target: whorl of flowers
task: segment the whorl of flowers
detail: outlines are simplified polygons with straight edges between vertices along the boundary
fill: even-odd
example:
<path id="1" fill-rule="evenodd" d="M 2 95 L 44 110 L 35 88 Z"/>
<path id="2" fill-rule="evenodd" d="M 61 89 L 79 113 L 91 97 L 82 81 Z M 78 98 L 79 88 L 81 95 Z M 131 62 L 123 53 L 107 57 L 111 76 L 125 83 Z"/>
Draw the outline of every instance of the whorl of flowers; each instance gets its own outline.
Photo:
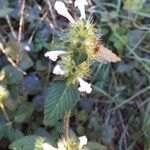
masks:
<path id="1" fill-rule="evenodd" d="M 79 137 L 78 143 L 75 139 L 67 138 L 68 139 L 62 138 L 58 143 L 58 148 L 56 148 L 52 146 L 47 143 L 44 143 L 43 146 L 43 150 L 84 150 L 84 145 L 88 144 L 87 143 L 87 137 L 85 136 L 81 136 L 83 137 Z"/>
<path id="2" fill-rule="evenodd" d="M 68 82 L 75 84 L 79 83 L 79 88 L 77 89 L 81 92 L 83 92 L 90 93 L 92 90 L 91 85 L 92 84 L 82 80 L 87 78 L 89 73 L 91 63 L 92 63 L 94 59 L 102 63 L 115 62 L 122 60 L 116 55 L 106 48 L 100 43 L 101 34 L 99 32 L 94 26 L 92 23 L 91 19 L 86 20 L 85 11 L 85 5 L 87 5 L 88 4 L 86 0 L 76 0 L 74 4 L 75 4 L 75 7 L 78 7 L 80 11 L 80 17 L 78 20 L 74 20 L 73 18 L 68 11 L 64 3 L 59 1 L 56 1 L 55 6 L 54 6 L 58 14 L 59 14 L 65 17 L 70 21 L 70 25 L 69 28 L 64 31 L 65 36 L 62 39 L 62 49 L 64 49 L 64 51 L 51 51 L 46 53 L 45 56 L 50 58 L 52 61 L 56 61 L 60 56 L 62 58 L 54 68 L 53 73 L 57 75 L 62 75 L 66 78 Z"/>

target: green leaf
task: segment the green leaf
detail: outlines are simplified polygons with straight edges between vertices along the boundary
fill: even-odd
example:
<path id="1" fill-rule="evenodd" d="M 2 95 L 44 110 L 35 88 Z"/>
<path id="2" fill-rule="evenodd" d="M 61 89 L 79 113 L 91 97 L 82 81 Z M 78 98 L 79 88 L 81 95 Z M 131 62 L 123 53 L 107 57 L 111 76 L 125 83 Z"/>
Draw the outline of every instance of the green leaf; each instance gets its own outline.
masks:
<path id="1" fill-rule="evenodd" d="M 26 70 L 33 66 L 33 63 L 31 59 L 24 49 L 24 46 L 23 45 L 19 45 L 16 41 L 11 40 L 7 42 L 6 47 L 4 50 L 4 53 L 13 60 L 16 60 L 17 56 L 19 59 L 19 65 L 18 63 L 19 68 L 24 69 L 22 70 Z"/>
<path id="2" fill-rule="evenodd" d="M 87 56 L 88 57 L 86 53 L 84 52 L 82 52 L 78 50 L 76 51 L 75 52 L 73 56 L 73 59 L 76 65 L 78 65 L 87 60 Z"/>
<path id="3" fill-rule="evenodd" d="M 2 74 L 5 74 L 5 78 L 6 78 L 9 84 L 18 84 L 22 83 L 23 79 L 23 76 L 21 72 L 19 71 L 14 67 L 10 65 L 8 65 L 2 69 Z"/>
<path id="4" fill-rule="evenodd" d="M 11 144 L 9 147 L 10 149 L 17 150 L 43 150 L 42 146 L 45 142 L 45 139 L 39 136 L 32 135 L 34 136 L 26 136 L 20 139 L 15 141 L 12 143 Z"/>
<path id="5" fill-rule="evenodd" d="M 49 48 L 48 41 L 49 40 L 45 37 L 46 38 L 40 37 L 36 37 L 34 40 L 34 52 L 38 52 L 37 53 L 43 50 L 41 49 L 43 48 Z"/>
<path id="6" fill-rule="evenodd" d="M 132 69 L 132 67 L 130 65 L 121 63 L 117 66 L 117 70 L 116 71 L 122 74 L 125 73 L 127 73 L 131 71 Z"/>
<path id="7" fill-rule="evenodd" d="M 26 93 L 30 95 L 34 95 L 40 92 L 42 88 L 39 78 L 35 75 L 29 75 L 25 77 L 22 85 L 21 90 L 20 88 L 21 93 Z"/>
<path id="8" fill-rule="evenodd" d="M 108 22 L 117 17 L 117 12 L 116 11 L 112 11 L 107 13 L 107 12 L 100 11 L 101 17 L 101 22 Z"/>
<path id="9" fill-rule="evenodd" d="M 23 137 L 23 135 L 22 131 L 18 130 L 20 129 L 15 129 L 11 127 L 6 127 L 6 131 L 5 135 L 9 140 L 10 142 L 14 142 L 12 141 L 17 140 Z"/>
<path id="10" fill-rule="evenodd" d="M 104 144 L 111 144 L 111 142 L 114 136 L 115 131 L 111 126 L 107 125 L 103 125 L 101 128 L 101 139 Z"/>
<path id="11" fill-rule="evenodd" d="M 145 2 L 145 0 L 125 0 L 124 5 L 124 9 L 128 10 L 126 11 L 134 12 L 138 11 L 142 9 Z"/>
<path id="12" fill-rule="evenodd" d="M 59 81 L 52 84 L 48 89 L 47 95 L 44 108 L 44 122 L 47 123 L 52 119 L 57 119 L 62 118 L 64 113 L 67 111 L 68 111 L 73 108 L 75 104 L 76 104 L 80 97 L 79 98 L 79 93 L 75 86 L 72 84 L 67 83 L 63 81 Z"/>
<path id="13" fill-rule="evenodd" d="M 0 140 L 4 137 L 6 133 L 5 134 L 6 131 L 6 127 L 5 129 L 6 123 L 4 117 L 3 118 L 1 114 L 0 116 Z"/>
<path id="14" fill-rule="evenodd" d="M 38 60 L 36 63 L 36 70 L 39 71 L 45 71 L 47 68 L 47 63 L 41 60 Z"/>
<path id="15" fill-rule="evenodd" d="M 134 47 L 140 40 L 144 38 L 145 34 L 145 32 L 141 30 L 135 29 L 136 30 L 131 29 L 133 30 L 128 30 L 128 43 L 127 43 L 130 47 Z"/>
<path id="16" fill-rule="evenodd" d="M 19 47 L 20 47 L 18 43 L 17 42 L 13 40 L 9 40 L 6 44 L 6 48 L 4 49 L 4 53 L 13 60 L 16 60 L 17 56 L 18 58 L 19 51 Z"/>
<path id="17" fill-rule="evenodd" d="M 13 11 L 15 9 L 9 8 L 1 8 L 0 11 L 0 17 L 4 17 Z"/>
<path id="18" fill-rule="evenodd" d="M 19 58 L 20 59 L 19 66 L 21 68 L 24 70 L 26 70 L 33 66 L 33 62 L 29 56 L 24 50 L 20 49 Z"/>
<path id="19" fill-rule="evenodd" d="M 99 143 L 93 142 L 88 142 L 86 146 L 89 150 L 107 150 L 107 147 Z"/>
<path id="20" fill-rule="evenodd" d="M 15 122 L 20 123 L 24 122 L 25 120 L 31 116 L 34 110 L 34 108 L 32 104 L 32 103 L 27 102 L 22 104 L 21 104 L 18 109 L 15 116 Z"/>

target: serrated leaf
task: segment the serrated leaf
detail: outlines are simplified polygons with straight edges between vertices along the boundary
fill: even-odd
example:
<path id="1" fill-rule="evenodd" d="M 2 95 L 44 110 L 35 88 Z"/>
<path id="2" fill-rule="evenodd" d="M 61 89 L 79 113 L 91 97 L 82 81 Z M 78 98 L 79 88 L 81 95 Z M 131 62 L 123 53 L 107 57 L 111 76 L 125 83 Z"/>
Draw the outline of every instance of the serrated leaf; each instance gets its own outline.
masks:
<path id="1" fill-rule="evenodd" d="M 15 9 L 9 8 L 1 8 L 0 11 L 0 17 L 4 17 L 13 11 Z"/>
<path id="2" fill-rule="evenodd" d="M 45 139 L 39 136 L 32 135 L 34 136 L 26 136 L 20 139 L 13 142 L 9 147 L 10 149 L 15 150 L 43 150 L 43 147 L 42 149 L 44 142 L 45 144 Z"/>
<path id="3" fill-rule="evenodd" d="M 75 86 L 73 84 L 69 84 L 65 82 L 61 81 L 51 84 L 53 85 L 48 88 L 48 90 L 47 95 L 45 103 L 44 112 L 44 122 L 47 123 L 52 119 L 57 119 L 62 118 L 64 113 L 69 110 L 72 109 L 79 99 L 79 93 Z"/>

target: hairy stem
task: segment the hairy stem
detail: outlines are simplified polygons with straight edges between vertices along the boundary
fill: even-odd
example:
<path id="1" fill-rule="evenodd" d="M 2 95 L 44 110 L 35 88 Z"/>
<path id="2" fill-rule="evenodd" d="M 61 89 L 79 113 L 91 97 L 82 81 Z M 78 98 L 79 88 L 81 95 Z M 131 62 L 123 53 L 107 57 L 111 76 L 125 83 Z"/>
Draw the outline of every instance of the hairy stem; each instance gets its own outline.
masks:
<path id="1" fill-rule="evenodd" d="M 69 131 L 68 133 L 69 129 L 70 119 L 71 115 L 71 111 L 67 111 L 69 112 L 66 112 L 64 119 L 64 136 L 67 140 L 68 136 L 68 135 Z"/>

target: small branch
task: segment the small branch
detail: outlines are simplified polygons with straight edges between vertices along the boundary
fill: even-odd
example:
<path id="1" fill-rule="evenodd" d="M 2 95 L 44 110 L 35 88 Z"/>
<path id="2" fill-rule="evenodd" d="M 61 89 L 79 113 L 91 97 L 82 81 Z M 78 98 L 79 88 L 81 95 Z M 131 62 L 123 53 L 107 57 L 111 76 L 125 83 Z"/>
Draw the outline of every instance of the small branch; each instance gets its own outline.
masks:
<path id="1" fill-rule="evenodd" d="M 29 45 L 31 43 L 34 36 L 38 28 L 38 27 L 43 20 L 47 17 L 47 13 L 49 12 L 45 12 L 40 20 L 40 21 L 35 28 L 32 33 L 28 41 Z"/>
<path id="2" fill-rule="evenodd" d="M 54 11 L 53 13 L 52 5 L 50 0 L 46 0 L 49 7 L 49 10 L 51 14 L 53 22 L 55 27 L 57 27 L 56 18 Z"/>
<path id="3" fill-rule="evenodd" d="M 14 38 L 15 39 L 17 39 L 17 36 L 12 26 L 9 16 L 7 14 L 6 19 L 11 31 Z"/>
<path id="4" fill-rule="evenodd" d="M 7 57 L 7 59 L 9 63 L 19 71 L 24 75 L 28 74 L 22 70 L 22 69 L 18 67 L 14 61 L 8 56 L 6 55 L 8 54 L 5 54 L 5 50 L 1 42 L 0 45 L 0 51 L 2 51 L 2 54 L 3 52 Z"/>
<path id="5" fill-rule="evenodd" d="M 18 39 L 18 43 L 20 43 L 21 39 L 21 35 L 23 26 L 24 16 L 25 2 L 25 0 L 21 0 L 20 5 L 21 6 L 20 9 L 20 19 L 19 28 Z"/>
<path id="6" fill-rule="evenodd" d="M 54 30 L 54 25 L 52 23 L 49 19 L 47 15 L 46 15 L 44 19 L 47 21 L 50 27 L 50 28 Z M 35 0 L 36 5 L 37 5 L 39 10 L 42 12 L 42 8 Z M 43 16 L 44 16 L 44 15 L 43 14 Z M 43 17 L 42 16 L 42 18 L 43 18 Z M 42 21 L 43 21 L 43 20 L 42 19 Z"/>
<path id="7" fill-rule="evenodd" d="M 69 131 L 68 133 L 70 120 L 71 112 L 71 111 L 68 112 L 66 112 L 64 119 L 64 136 L 67 140 L 68 136 L 68 135 Z"/>
<path id="8" fill-rule="evenodd" d="M 28 74 L 25 72 L 16 65 L 14 61 L 13 63 L 13 60 L 9 57 L 7 56 L 8 61 L 10 62 L 13 67 L 14 67 L 24 75 Z"/>
<path id="9" fill-rule="evenodd" d="M 90 6 L 92 6 L 92 0 L 88 0 L 89 7 Z"/>
<path id="10" fill-rule="evenodd" d="M 8 122 L 10 122 L 10 120 L 6 111 L 2 102 L 0 105 L 0 107 L 2 110 L 4 114 L 5 118 L 7 121 Z"/>
<path id="11" fill-rule="evenodd" d="M 52 30 L 52 39 L 51 43 L 53 43 L 54 39 L 54 35 L 55 29 L 54 31 L 55 28 L 53 24 L 49 19 L 47 15 L 44 19 L 48 22 L 49 26 Z M 34 0 L 34 1 L 37 5 L 39 10 L 42 12 L 42 7 Z"/>

